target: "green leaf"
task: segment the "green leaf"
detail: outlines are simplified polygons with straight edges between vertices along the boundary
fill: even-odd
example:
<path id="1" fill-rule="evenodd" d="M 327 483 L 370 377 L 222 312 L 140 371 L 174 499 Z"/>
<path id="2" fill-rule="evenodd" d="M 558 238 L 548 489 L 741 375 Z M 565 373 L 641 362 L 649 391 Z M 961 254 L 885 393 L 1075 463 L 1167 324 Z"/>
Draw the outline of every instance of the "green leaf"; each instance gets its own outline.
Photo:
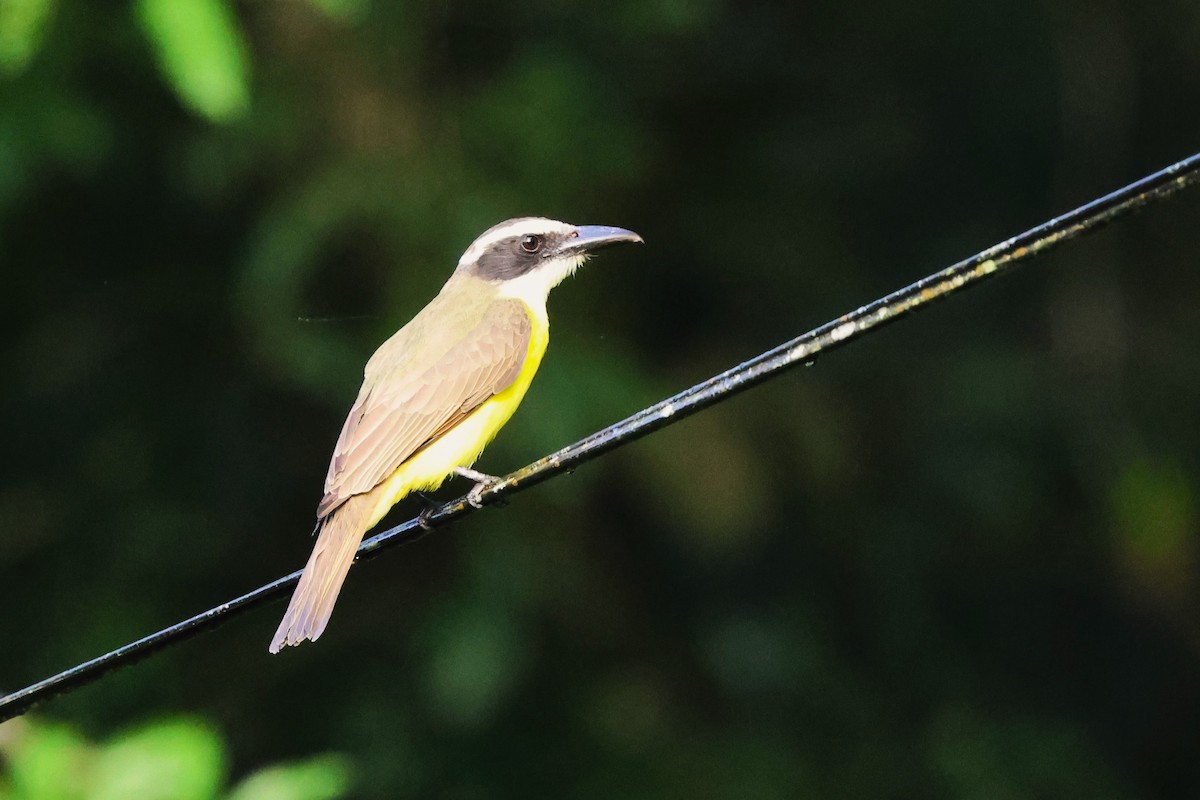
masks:
<path id="1" fill-rule="evenodd" d="M 0 797 L 15 800 L 72 800 L 77 797 L 89 756 L 89 747 L 73 730 L 61 725 L 32 726 L 25 723 L 10 745 L 6 743 L 1 754 L 11 783 L 11 795 L 5 792 L 5 786 L 0 783 Z"/>
<path id="2" fill-rule="evenodd" d="M 216 796 L 223 779 L 225 769 L 222 745 L 214 732 L 201 722 L 186 719 L 151 724 L 119 737 L 102 750 L 95 765 L 90 800 L 208 800 Z"/>
<path id="3" fill-rule="evenodd" d="M 21 72 L 39 48 L 46 25 L 54 6 L 53 0 L 0 0 L 0 75 L 15 75 Z"/>
<path id="4" fill-rule="evenodd" d="M 250 775 L 229 794 L 228 800 L 330 800 L 345 796 L 350 783 L 350 771 L 345 759 L 332 755 L 326 755 L 295 764 L 270 767 Z"/>
<path id="5" fill-rule="evenodd" d="M 138 18 L 144 32 L 155 47 L 160 69 L 182 102 L 195 112 L 213 122 L 227 122 L 243 115 L 250 104 L 244 43 L 232 13 L 223 0 L 139 0 L 137 7 Z"/>

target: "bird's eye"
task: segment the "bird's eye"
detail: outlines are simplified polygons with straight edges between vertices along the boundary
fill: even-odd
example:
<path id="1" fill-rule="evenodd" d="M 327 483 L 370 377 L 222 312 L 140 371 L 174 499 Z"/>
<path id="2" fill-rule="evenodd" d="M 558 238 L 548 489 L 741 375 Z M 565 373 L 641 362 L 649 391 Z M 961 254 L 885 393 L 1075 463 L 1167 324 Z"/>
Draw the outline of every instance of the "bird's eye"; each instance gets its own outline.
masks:
<path id="1" fill-rule="evenodd" d="M 523 237 L 520 242 L 521 249 L 530 254 L 538 252 L 542 246 L 542 240 L 540 236 L 531 234 Z"/>

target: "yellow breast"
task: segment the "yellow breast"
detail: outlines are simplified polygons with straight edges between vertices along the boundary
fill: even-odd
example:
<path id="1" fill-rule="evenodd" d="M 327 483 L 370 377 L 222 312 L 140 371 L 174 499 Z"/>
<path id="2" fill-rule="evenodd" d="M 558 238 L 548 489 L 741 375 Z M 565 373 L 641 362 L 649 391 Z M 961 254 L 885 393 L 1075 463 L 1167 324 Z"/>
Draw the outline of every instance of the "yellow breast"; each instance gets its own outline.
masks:
<path id="1" fill-rule="evenodd" d="M 475 412 L 403 463 L 389 479 L 374 491 L 378 499 L 368 525 L 373 526 L 403 497 L 414 491 L 433 490 L 440 486 L 456 467 L 470 466 L 511 417 L 524 397 L 540 365 L 548 343 L 549 326 L 544 306 L 531 308 L 527 302 L 526 307 L 531 323 L 531 334 L 527 355 L 521 370 L 512 384 L 483 403 Z"/>

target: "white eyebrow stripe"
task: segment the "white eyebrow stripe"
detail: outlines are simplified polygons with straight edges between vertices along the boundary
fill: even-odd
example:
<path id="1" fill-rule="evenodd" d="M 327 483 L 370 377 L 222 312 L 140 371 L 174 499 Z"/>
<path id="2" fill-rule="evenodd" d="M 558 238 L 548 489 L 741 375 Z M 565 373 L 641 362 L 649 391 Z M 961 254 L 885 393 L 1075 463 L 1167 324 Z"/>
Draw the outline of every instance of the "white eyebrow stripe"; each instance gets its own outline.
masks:
<path id="1" fill-rule="evenodd" d="M 474 241 L 459 260 L 459 266 L 475 262 L 485 253 L 487 249 L 498 242 L 511 237 L 531 233 L 542 234 L 557 230 L 564 232 L 572 227 L 568 224 L 547 218 L 536 217 L 514 218 L 487 231 Z"/>

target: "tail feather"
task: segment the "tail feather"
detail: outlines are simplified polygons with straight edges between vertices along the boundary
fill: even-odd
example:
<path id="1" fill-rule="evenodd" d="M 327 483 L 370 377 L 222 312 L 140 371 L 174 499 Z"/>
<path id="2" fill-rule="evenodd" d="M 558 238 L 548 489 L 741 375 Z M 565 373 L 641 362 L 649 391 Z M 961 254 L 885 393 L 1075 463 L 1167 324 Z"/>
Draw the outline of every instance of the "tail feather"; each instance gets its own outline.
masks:
<path id="1" fill-rule="evenodd" d="M 342 586 L 367 527 L 375 504 L 374 492 L 351 497 L 322 522 L 316 544 L 269 649 L 270 653 L 276 653 L 285 646 L 298 644 L 307 639 L 315 641 L 325 629 Z"/>

